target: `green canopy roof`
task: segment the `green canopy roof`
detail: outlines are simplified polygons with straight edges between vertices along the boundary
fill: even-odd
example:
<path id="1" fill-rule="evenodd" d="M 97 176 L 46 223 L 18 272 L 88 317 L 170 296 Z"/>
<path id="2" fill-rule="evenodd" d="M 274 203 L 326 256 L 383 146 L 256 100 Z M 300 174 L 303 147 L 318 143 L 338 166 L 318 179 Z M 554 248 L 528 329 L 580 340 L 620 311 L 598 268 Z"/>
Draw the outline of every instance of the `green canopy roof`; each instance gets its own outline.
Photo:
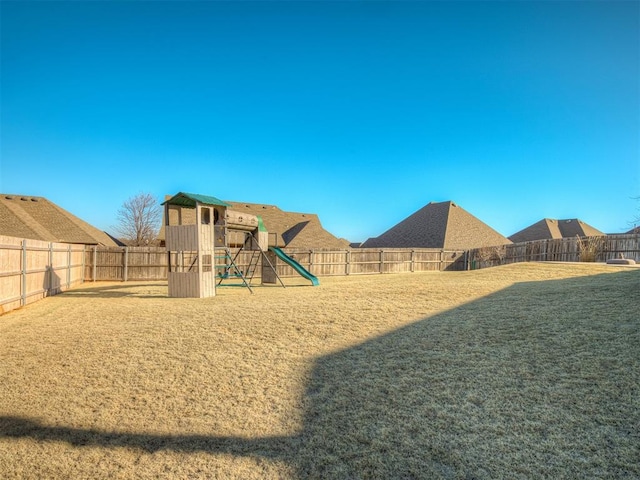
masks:
<path id="1" fill-rule="evenodd" d="M 191 208 L 195 208 L 196 203 L 207 205 L 215 205 L 228 207 L 230 205 L 215 197 L 197 194 L 179 192 L 171 198 L 162 203 L 162 206 L 166 204 Z"/>

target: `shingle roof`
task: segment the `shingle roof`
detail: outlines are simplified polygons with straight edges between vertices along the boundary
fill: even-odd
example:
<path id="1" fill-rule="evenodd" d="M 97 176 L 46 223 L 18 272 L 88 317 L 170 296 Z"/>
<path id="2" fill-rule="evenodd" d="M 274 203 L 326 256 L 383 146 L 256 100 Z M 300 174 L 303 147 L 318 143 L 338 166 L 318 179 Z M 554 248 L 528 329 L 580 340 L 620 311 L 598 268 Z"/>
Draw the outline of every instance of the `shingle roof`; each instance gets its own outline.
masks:
<path id="1" fill-rule="evenodd" d="M 604 235 L 604 233 L 585 223 L 578 219 L 562 219 L 560 220 L 545 218 L 518 232 L 508 238 L 515 243 L 547 239 L 553 239 L 566 238 L 578 236 L 595 236 Z"/>
<path id="2" fill-rule="evenodd" d="M 309 213 L 287 212 L 273 205 L 247 203 L 231 201 L 225 201 L 230 204 L 230 210 L 243 211 L 261 217 L 268 232 L 277 235 L 278 245 L 285 246 L 289 248 L 333 248 L 340 249 L 349 248 L 348 240 L 338 238 L 325 230 L 316 214 Z"/>
<path id="3" fill-rule="evenodd" d="M 0 194 L 0 235 L 55 242 L 95 245 L 117 246 L 119 244 L 113 238 L 43 197 L 5 194 Z"/>
<path id="4" fill-rule="evenodd" d="M 508 239 L 451 201 L 444 202 L 431 202 L 376 238 L 370 238 L 361 245 L 365 248 L 439 248 L 457 250 L 502 245 L 511 243 Z"/>
<path id="5" fill-rule="evenodd" d="M 598 236 L 605 235 L 605 233 L 578 219 L 566 219 L 564 220 L 558 220 L 558 224 L 563 237 L 586 236 Z"/>
<path id="6" fill-rule="evenodd" d="M 244 212 L 261 217 L 265 228 L 269 233 L 270 243 L 280 247 L 297 248 L 311 248 L 342 249 L 349 248 L 349 241 L 334 236 L 323 227 L 318 216 L 310 213 L 287 212 L 274 205 L 241 202 L 224 200 L 224 203 L 228 205 L 229 210 Z M 195 223 L 195 211 L 185 207 L 181 212 L 183 223 Z M 164 239 L 164 221 L 159 236 Z"/>
<path id="7" fill-rule="evenodd" d="M 556 220 L 548 219 L 543 219 L 510 236 L 509 239 L 516 243 L 535 240 L 544 239 L 562 238 L 562 235 L 560 231 Z"/>

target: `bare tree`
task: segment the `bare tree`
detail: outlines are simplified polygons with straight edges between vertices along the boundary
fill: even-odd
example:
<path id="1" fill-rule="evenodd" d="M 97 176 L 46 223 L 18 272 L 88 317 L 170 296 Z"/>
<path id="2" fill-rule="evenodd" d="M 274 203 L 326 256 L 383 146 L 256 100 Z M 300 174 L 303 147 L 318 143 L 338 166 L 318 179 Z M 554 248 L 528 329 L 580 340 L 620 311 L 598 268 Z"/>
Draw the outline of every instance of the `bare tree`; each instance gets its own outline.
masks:
<path id="1" fill-rule="evenodd" d="M 634 231 L 639 228 L 640 228 L 640 206 L 637 209 L 638 213 L 634 216 L 634 218 L 628 223 L 633 227 L 634 233 L 640 233 L 640 232 Z M 634 200 L 638 201 L 640 205 L 640 196 L 636 197 L 634 197 Z"/>
<path id="2" fill-rule="evenodd" d="M 122 239 L 134 246 L 142 246 L 151 244 L 156 241 L 162 216 L 162 207 L 150 193 L 140 193 L 126 200 L 118 212 L 117 216 L 119 224 L 116 228 Z"/>

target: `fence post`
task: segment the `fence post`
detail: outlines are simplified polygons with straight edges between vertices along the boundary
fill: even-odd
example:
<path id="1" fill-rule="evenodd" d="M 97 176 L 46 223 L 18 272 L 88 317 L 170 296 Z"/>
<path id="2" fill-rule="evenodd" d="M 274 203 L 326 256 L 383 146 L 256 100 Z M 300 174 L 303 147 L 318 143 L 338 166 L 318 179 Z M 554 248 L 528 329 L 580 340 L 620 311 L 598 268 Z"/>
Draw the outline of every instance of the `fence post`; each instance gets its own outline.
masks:
<path id="1" fill-rule="evenodd" d="M 49 263 L 48 273 L 46 277 L 48 283 L 46 289 L 46 296 L 49 296 L 53 285 L 53 277 L 54 273 L 53 262 L 53 242 L 49 242 L 49 256 L 48 265 Z"/>
<path id="2" fill-rule="evenodd" d="M 350 273 L 350 251 L 348 250 L 346 250 L 345 263 L 345 275 L 349 275 Z"/>
<path id="3" fill-rule="evenodd" d="M 414 266 L 415 258 L 415 250 L 412 249 L 411 251 L 410 258 L 410 272 L 414 272 L 415 270 L 415 264 Z"/>
<path id="4" fill-rule="evenodd" d="M 379 273 L 384 273 L 384 250 L 380 250 L 379 263 L 380 263 L 379 268 Z"/>
<path id="5" fill-rule="evenodd" d="M 95 282 L 97 277 L 97 246 L 94 245 L 93 249 L 92 258 L 92 281 Z"/>
<path id="6" fill-rule="evenodd" d="M 82 263 L 81 270 L 80 283 L 84 283 L 85 282 L 86 264 L 86 246 L 85 244 L 82 248 Z"/>
<path id="7" fill-rule="evenodd" d="M 125 283 L 128 279 L 128 250 L 129 252 L 128 246 L 125 246 L 123 262 L 124 262 L 123 269 L 123 280 Z"/>
<path id="8" fill-rule="evenodd" d="M 67 273 L 66 278 L 67 276 L 67 288 L 68 290 L 71 286 L 71 257 L 72 259 L 71 252 L 71 246 L 69 243 L 67 250 Z"/>
<path id="9" fill-rule="evenodd" d="M 26 280 L 27 270 L 27 243 L 26 245 L 27 240 L 23 238 L 22 243 L 22 257 L 21 280 L 21 306 L 26 305 L 26 296 L 27 298 L 26 292 L 27 284 Z"/>

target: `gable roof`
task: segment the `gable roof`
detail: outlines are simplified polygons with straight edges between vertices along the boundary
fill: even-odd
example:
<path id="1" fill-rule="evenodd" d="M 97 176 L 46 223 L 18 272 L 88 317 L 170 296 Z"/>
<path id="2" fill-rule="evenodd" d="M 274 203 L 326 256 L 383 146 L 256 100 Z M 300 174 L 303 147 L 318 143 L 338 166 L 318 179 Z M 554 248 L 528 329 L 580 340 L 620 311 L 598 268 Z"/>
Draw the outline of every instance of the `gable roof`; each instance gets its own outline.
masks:
<path id="1" fill-rule="evenodd" d="M 578 219 L 563 219 L 559 220 L 553 219 L 545 218 L 510 236 L 509 239 L 515 243 L 547 239 L 553 239 L 566 238 L 578 236 L 597 236 L 604 235 L 604 233 L 585 223 Z"/>
<path id="2" fill-rule="evenodd" d="M 511 243 L 508 239 L 451 201 L 431 202 L 379 236 L 369 239 L 362 244 L 362 248 L 440 248 L 452 250 L 462 250 L 481 247 L 502 245 Z"/>
<path id="3" fill-rule="evenodd" d="M 118 246 L 118 244 L 113 238 L 43 197 L 5 194 L 0 194 L 0 235 L 53 242 L 93 245 Z"/>
<path id="4" fill-rule="evenodd" d="M 287 212 L 274 205 L 221 200 L 216 199 L 220 205 L 227 206 L 229 210 L 246 213 L 257 216 L 262 219 L 262 224 L 269 234 L 269 244 L 274 246 L 292 248 L 309 248 L 342 249 L 349 248 L 349 241 L 334 236 L 323 227 L 318 216 L 310 213 Z M 195 212 L 189 208 L 184 208 L 181 214 L 184 223 L 195 223 Z M 164 221 L 159 235 L 159 239 L 164 239 Z M 169 198 L 165 203 L 172 202 Z"/>
<path id="5" fill-rule="evenodd" d="M 231 210 L 246 212 L 261 217 L 264 225 L 270 236 L 275 233 L 277 240 L 277 245 L 289 248 L 330 248 L 340 249 L 349 248 L 349 241 L 334 236 L 323 227 L 317 214 L 293 212 L 285 212 L 275 205 L 247 203 L 227 201 Z"/>

